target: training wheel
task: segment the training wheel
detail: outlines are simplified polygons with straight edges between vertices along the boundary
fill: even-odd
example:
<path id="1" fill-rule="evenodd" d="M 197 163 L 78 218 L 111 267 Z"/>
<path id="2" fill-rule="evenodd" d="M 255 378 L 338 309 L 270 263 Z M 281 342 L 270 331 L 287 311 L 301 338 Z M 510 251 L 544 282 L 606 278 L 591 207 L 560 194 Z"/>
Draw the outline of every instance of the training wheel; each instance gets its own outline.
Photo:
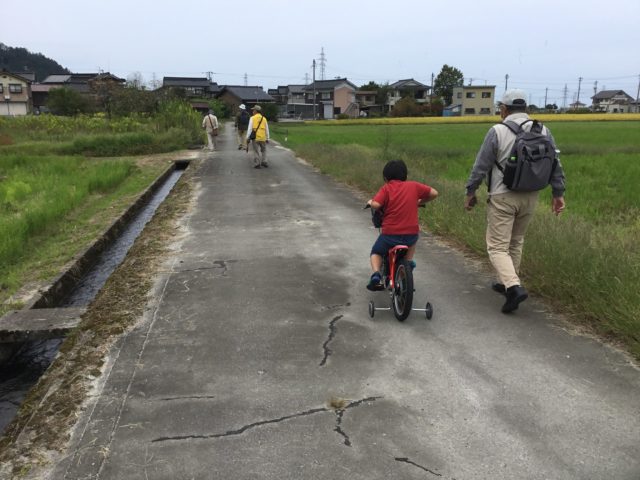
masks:
<path id="1" fill-rule="evenodd" d="M 425 314 L 427 319 L 429 320 L 432 318 L 433 314 L 433 308 L 432 306 L 428 301 L 425 308 Z"/>
<path id="2" fill-rule="evenodd" d="M 371 318 L 373 318 L 375 314 L 375 306 L 374 301 L 370 301 L 368 307 L 369 314 Z"/>

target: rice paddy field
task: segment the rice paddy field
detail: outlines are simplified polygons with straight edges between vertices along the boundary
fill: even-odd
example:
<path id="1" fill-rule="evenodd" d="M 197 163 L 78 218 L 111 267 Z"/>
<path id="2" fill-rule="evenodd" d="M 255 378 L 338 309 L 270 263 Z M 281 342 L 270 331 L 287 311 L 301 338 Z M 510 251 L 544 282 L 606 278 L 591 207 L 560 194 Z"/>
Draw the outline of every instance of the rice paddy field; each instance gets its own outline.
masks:
<path id="1" fill-rule="evenodd" d="M 527 233 L 521 274 L 526 286 L 569 317 L 573 322 L 613 341 L 640 358 L 640 241 L 640 132 L 640 115 L 560 115 L 534 116 L 550 128 L 560 150 L 561 161 L 567 178 L 566 211 L 558 218 L 551 213 L 551 193 L 549 188 L 541 193 L 537 214 Z M 366 193 L 373 194 L 382 184 L 382 168 L 389 159 L 403 158 L 409 168 L 409 178 L 433 185 L 440 193 L 439 199 L 428 206 L 421 219 L 427 229 L 484 257 L 485 208 L 483 200 L 486 190 L 479 191 L 479 206 L 469 213 L 463 209 L 464 185 L 486 132 L 499 117 L 475 118 L 471 124 L 462 118 L 391 119 L 316 122 L 307 124 L 277 124 L 271 128 L 273 137 L 327 174 Z"/>
<path id="2" fill-rule="evenodd" d="M 183 149 L 201 135 L 199 115 L 187 105 L 168 105 L 169 112 L 153 118 L 125 118 L 110 120 L 103 117 L 57 117 L 49 115 L 8 118 L 0 118 L 0 315 L 9 310 L 21 307 L 21 293 L 36 289 L 43 282 L 56 276 L 65 264 L 86 248 L 169 166 L 174 154 L 164 153 Z"/>

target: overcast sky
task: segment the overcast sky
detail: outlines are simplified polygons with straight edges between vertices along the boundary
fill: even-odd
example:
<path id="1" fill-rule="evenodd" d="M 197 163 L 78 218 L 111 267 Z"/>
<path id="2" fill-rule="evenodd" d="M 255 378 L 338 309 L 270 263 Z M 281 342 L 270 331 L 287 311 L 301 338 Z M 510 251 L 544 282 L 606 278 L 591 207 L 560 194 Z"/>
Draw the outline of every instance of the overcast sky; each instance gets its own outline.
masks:
<path id="1" fill-rule="evenodd" d="M 521 88 L 529 93 L 530 103 L 542 105 L 547 91 L 547 103 L 568 104 L 576 99 L 581 76 L 580 101 L 589 103 L 597 81 L 597 89 L 622 89 L 635 98 L 640 80 L 640 0 L 581 1 L 545 0 L 452 0 L 357 1 L 353 0 L 244 0 L 232 2 L 183 0 L 179 2 L 141 0 L 63 1 L 33 0 L 29 2 L 29 14 L 10 19 L 6 10 L 0 34 L 0 42 L 44 54 L 74 72 L 108 71 L 124 79 L 139 71 L 146 82 L 166 76 L 205 77 L 209 71 L 218 84 L 245 85 L 261 85 L 266 90 L 280 85 L 305 83 L 305 74 L 311 80 L 313 59 L 317 61 L 316 78 L 321 80 L 320 53 L 323 48 L 326 60 L 323 78 L 346 77 L 358 86 L 373 80 L 380 83 L 412 78 L 431 86 L 431 74 L 438 75 L 444 63 L 462 70 L 466 84 L 495 85 L 497 97 L 504 91 L 506 74 L 509 88 Z"/>

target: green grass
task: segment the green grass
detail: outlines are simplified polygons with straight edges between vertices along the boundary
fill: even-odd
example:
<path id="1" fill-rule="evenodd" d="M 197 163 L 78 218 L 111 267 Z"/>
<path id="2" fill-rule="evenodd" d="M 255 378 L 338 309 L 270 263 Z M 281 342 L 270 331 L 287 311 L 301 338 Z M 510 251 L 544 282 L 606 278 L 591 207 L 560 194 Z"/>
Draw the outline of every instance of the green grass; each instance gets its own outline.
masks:
<path id="1" fill-rule="evenodd" d="M 20 307 L 11 298 L 20 289 L 55 277 L 66 263 L 96 239 L 101 233 L 167 166 L 166 160 L 137 159 L 130 156 L 180 150 L 192 143 L 194 135 L 202 136 L 197 114 L 189 108 L 171 103 L 169 110 L 163 109 L 157 118 L 123 118 L 111 121 L 101 117 L 82 117 L 68 118 L 45 115 L 10 118 L 0 118 L 0 303 L 0 315 L 9 309 Z"/>
<path id="2" fill-rule="evenodd" d="M 640 281 L 640 190 L 637 185 L 640 174 L 640 122 L 565 122 L 548 124 L 562 153 L 561 157 L 567 178 L 567 211 L 557 218 L 550 211 L 550 190 L 541 193 L 538 212 L 527 234 L 521 273 L 528 287 L 551 302 L 579 323 L 589 325 L 601 334 L 620 340 L 636 357 L 640 359 L 640 295 L 636 292 Z M 374 193 L 382 183 L 382 166 L 390 158 L 401 158 L 408 163 L 410 178 L 432 184 L 442 194 L 421 213 L 423 222 L 434 233 L 452 238 L 484 256 L 485 210 L 483 206 L 486 189 L 481 189 L 479 206 L 470 213 L 463 210 L 464 185 L 478 150 L 490 124 L 351 126 L 321 126 L 309 124 L 272 127 L 274 138 L 289 146 L 324 172 L 369 194 Z"/>

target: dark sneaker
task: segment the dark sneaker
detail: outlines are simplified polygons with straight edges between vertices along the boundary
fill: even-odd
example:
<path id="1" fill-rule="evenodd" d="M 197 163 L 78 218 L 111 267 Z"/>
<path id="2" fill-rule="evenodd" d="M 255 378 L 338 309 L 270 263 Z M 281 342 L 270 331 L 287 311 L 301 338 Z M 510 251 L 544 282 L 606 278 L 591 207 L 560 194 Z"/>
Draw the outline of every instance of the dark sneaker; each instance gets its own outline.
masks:
<path id="1" fill-rule="evenodd" d="M 269 166 L 267 162 L 262 162 L 261 165 L 262 167 L 267 168 L 269 167 L 267 166 Z"/>
<path id="2" fill-rule="evenodd" d="M 504 284 L 497 282 L 492 282 L 491 286 L 492 290 L 498 293 L 502 294 L 506 294 L 506 289 Z"/>
<path id="3" fill-rule="evenodd" d="M 517 309 L 518 309 L 519 304 L 528 298 L 528 293 L 523 287 L 519 285 L 514 286 L 510 287 L 506 290 L 506 301 L 501 310 L 504 313 L 509 313 Z"/>
<path id="4" fill-rule="evenodd" d="M 378 272 L 376 272 L 371 275 L 370 280 L 366 287 L 368 290 L 373 291 L 379 291 L 384 289 L 384 287 L 381 282 L 381 274 Z"/>
<path id="5" fill-rule="evenodd" d="M 254 167 L 252 168 L 259 169 L 261 168 L 261 165 L 257 164 L 259 165 L 254 165 Z"/>

